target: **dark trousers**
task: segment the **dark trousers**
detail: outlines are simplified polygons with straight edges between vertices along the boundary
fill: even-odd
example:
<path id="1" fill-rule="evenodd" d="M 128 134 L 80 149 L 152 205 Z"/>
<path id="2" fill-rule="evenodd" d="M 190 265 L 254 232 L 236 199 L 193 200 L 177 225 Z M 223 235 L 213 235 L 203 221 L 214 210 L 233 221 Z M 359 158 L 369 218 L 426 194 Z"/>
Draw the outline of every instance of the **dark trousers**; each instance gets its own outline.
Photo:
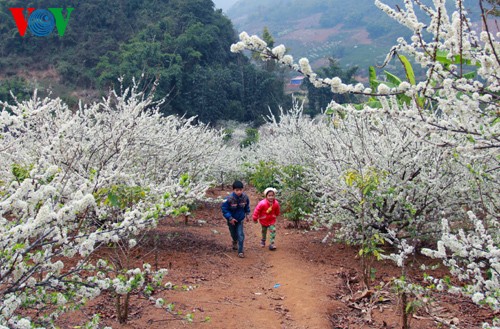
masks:
<path id="1" fill-rule="evenodd" d="M 239 221 L 233 225 L 230 223 L 228 223 L 229 230 L 233 241 L 237 241 L 238 243 L 238 253 L 243 253 L 244 239 L 245 239 L 244 230 L 243 226 L 244 220 L 240 221 Z"/>

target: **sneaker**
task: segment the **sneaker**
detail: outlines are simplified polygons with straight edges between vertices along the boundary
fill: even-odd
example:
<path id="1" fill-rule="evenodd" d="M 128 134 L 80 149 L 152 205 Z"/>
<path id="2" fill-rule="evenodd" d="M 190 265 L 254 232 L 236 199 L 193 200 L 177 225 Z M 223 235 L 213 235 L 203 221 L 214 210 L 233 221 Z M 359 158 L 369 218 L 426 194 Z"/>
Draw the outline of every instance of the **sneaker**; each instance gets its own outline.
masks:
<path id="1" fill-rule="evenodd" d="M 244 256 L 245 258 L 244 253 L 238 253 L 238 257 L 240 258 L 244 258 Z"/>
<path id="2" fill-rule="evenodd" d="M 238 242 L 237 241 L 233 241 L 232 244 L 232 248 L 233 250 L 237 250 L 238 248 Z"/>
<path id="3" fill-rule="evenodd" d="M 262 248 L 265 247 L 265 241 L 267 240 L 262 239 L 260 245 Z"/>
<path id="4" fill-rule="evenodd" d="M 272 243 L 269 247 L 269 250 L 273 251 L 277 249 L 275 245 L 273 244 Z"/>

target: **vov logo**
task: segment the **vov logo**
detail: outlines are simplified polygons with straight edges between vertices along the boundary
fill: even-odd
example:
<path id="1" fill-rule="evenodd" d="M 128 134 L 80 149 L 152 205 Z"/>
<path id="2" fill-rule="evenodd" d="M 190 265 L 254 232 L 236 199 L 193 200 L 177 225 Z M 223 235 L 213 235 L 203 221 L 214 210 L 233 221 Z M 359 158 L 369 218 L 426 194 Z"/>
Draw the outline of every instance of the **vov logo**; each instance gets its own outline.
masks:
<path id="1" fill-rule="evenodd" d="M 18 31 L 21 36 L 25 36 L 26 30 L 29 29 L 32 35 L 41 37 L 50 35 L 56 26 L 58 34 L 62 37 L 64 34 L 70 18 L 71 13 L 75 8 L 66 8 L 66 17 L 63 16 L 63 8 L 52 8 L 44 9 L 26 8 L 27 15 L 25 15 L 25 8 L 9 8 L 17 26 Z"/>

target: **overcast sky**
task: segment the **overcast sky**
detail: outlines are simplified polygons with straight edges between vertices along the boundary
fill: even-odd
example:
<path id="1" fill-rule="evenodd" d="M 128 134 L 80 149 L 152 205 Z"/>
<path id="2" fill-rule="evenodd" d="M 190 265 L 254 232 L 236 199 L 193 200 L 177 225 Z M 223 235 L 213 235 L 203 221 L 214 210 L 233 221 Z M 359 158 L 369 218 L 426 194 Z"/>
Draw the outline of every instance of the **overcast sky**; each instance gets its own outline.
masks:
<path id="1" fill-rule="evenodd" d="M 223 9 L 224 13 L 228 9 L 235 3 L 239 0 L 213 0 L 214 3 L 216 8 L 220 8 Z"/>

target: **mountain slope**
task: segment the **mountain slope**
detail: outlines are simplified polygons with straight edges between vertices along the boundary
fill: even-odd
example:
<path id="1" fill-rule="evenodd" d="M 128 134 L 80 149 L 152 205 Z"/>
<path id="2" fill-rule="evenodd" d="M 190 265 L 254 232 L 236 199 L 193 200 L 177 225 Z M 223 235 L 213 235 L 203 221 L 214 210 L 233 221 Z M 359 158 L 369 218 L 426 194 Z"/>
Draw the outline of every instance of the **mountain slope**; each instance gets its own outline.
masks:
<path id="1" fill-rule="evenodd" d="M 360 0 L 347 2 L 340 0 L 312 0 L 307 2 L 292 0 L 282 0 L 271 3 L 264 0 L 258 0 L 251 2 L 241 0 L 228 10 L 228 14 L 238 31 L 244 30 L 251 34 L 261 34 L 264 26 L 268 27 L 277 44 L 283 43 L 290 48 L 290 53 L 296 57 L 307 56 L 312 62 L 317 61 L 329 56 L 333 56 L 339 59 L 343 65 L 369 65 L 382 60 L 401 31 L 398 24 L 387 17 L 373 5 L 373 0 Z"/>
<path id="2" fill-rule="evenodd" d="M 250 34 L 261 35 L 264 27 L 268 28 L 275 40 L 275 45 L 282 43 L 286 45 L 290 54 L 297 58 L 307 56 L 314 66 L 325 65 L 327 57 L 333 57 L 339 60 L 342 66 L 358 65 L 361 72 L 366 73 L 368 66 L 382 63 L 386 55 L 399 37 L 406 37 L 410 35 L 410 31 L 389 17 L 374 5 L 374 0 L 358 0 L 354 1 L 334 0 L 279 0 L 275 1 L 261 0 L 240 0 L 228 10 L 227 14 L 239 32 L 246 31 Z M 403 0 L 386 0 L 382 2 L 392 6 L 398 5 L 404 7 Z M 477 8 L 477 3 L 472 0 L 464 0 L 466 5 Z M 448 0 L 447 4 L 451 12 L 454 8 L 454 1 Z M 430 4 L 430 0 L 421 1 Z M 394 70 L 395 66 L 388 69 Z"/>

